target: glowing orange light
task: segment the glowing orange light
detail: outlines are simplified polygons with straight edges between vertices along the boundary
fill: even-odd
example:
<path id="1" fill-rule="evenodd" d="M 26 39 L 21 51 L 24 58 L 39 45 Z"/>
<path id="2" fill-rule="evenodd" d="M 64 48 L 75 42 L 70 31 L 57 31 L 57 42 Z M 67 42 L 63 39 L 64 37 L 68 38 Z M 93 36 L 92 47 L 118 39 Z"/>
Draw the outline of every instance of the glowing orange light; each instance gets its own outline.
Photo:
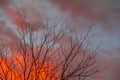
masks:
<path id="1" fill-rule="evenodd" d="M 0 77 L 5 78 L 3 79 L 7 78 L 9 80 L 22 80 L 20 79 L 24 80 L 24 76 L 23 71 L 24 71 L 22 67 L 23 65 L 24 67 L 24 60 L 22 55 L 14 55 L 6 59 L 4 58 L 0 58 Z M 31 80 L 36 80 L 37 77 L 37 80 L 50 80 L 50 75 L 52 74 L 50 74 L 53 67 L 53 66 L 52 62 L 45 62 L 43 66 L 41 67 L 39 67 L 41 64 L 39 60 L 37 60 L 36 63 L 36 67 L 34 66 L 32 67 L 29 78 Z M 26 72 L 26 77 L 25 75 L 26 79 L 28 75 L 30 70 L 30 66 L 28 65 L 32 65 L 32 61 L 31 61 L 27 64 L 26 69 L 27 67 L 25 74 Z"/>

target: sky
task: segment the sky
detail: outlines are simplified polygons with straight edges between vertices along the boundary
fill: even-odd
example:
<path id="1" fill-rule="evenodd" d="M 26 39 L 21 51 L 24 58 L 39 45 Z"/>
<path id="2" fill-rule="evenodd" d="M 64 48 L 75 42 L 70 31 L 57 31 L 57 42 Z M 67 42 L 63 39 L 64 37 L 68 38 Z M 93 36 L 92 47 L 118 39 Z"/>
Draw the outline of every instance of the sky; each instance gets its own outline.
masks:
<path id="1" fill-rule="evenodd" d="M 65 20 L 69 20 L 69 22 L 73 25 L 69 27 L 76 30 L 73 31 L 79 36 L 81 32 L 85 33 L 88 29 L 90 25 L 96 23 L 93 27 L 90 33 L 89 40 L 90 45 L 94 48 L 101 42 L 101 44 L 99 50 L 100 56 L 99 54 L 98 59 L 104 64 L 112 64 L 111 68 L 108 70 L 106 70 L 106 77 L 105 77 L 99 80 L 119 80 L 120 78 L 117 74 L 116 72 L 119 71 L 120 67 L 120 62 L 119 64 L 120 56 L 120 10 L 120 0 L 0 0 L 0 40 L 6 43 L 6 45 L 9 45 L 14 43 L 14 40 L 17 40 L 18 38 L 16 33 L 15 30 L 17 27 L 21 27 L 21 23 L 24 18 L 26 18 L 21 14 L 27 14 L 28 18 L 30 16 L 31 23 L 33 26 L 33 30 L 42 29 L 45 27 L 42 27 L 34 25 L 38 22 L 41 24 L 48 18 L 52 21 L 61 22 Z M 113 69 L 114 70 L 116 75 L 114 75 Z M 27 21 L 26 23 L 23 24 L 27 24 Z"/>

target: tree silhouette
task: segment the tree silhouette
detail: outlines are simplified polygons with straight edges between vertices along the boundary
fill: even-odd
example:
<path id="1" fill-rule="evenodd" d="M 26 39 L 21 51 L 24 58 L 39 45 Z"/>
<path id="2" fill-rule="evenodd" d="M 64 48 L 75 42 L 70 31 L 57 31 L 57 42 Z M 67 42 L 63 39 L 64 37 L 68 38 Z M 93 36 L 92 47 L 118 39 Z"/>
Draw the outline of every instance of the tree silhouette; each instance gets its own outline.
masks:
<path id="1" fill-rule="evenodd" d="M 96 74 L 100 72 L 102 68 L 100 68 L 97 62 L 96 57 L 96 53 L 97 47 L 95 50 L 91 50 L 87 47 L 89 46 L 84 46 L 84 45 L 87 40 L 88 35 L 91 29 L 91 27 L 90 27 L 88 32 L 83 36 L 85 37 L 81 36 L 75 35 L 69 27 L 69 25 L 64 23 L 61 25 L 55 24 L 51 25 L 51 23 L 47 22 L 47 23 L 43 25 L 38 25 L 46 28 L 38 30 L 33 30 L 33 25 L 29 24 L 31 23 L 25 24 L 24 25 L 24 20 L 21 24 L 22 27 L 17 29 L 18 41 L 15 41 L 15 44 L 9 48 L 7 47 L 3 44 L 1 44 L 0 49 L 0 79 L 3 80 L 86 80 L 89 78 L 94 78 Z"/>

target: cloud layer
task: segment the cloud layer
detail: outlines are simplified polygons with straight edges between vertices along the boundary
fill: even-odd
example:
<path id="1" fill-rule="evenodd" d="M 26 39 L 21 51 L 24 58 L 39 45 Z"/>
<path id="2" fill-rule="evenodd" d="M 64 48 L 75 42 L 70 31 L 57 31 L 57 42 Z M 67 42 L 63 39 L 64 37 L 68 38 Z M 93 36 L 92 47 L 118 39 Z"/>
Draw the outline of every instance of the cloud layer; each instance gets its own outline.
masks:
<path id="1" fill-rule="evenodd" d="M 112 31 L 116 29 L 120 29 L 119 27 L 120 23 L 119 24 L 120 16 L 120 1 L 118 0 L 50 0 L 55 4 L 56 4 L 60 7 L 61 11 L 65 11 L 63 12 L 67 11 L 70 12 L 73 17 L 75 17 L 82 16 L 82 17 L 90 19 L 99 21 L 101 23 L 105 25 L 101 25 L 104 27 L 100 27 L 104 30 L 109 31 L 107 32 Z"/>
<path id="2" fill-rule="evenodd" d="M 69 12 L 70 13 L 72 18 L 71 22 L 74 23 L 73 25 L 78 27 L 77 31 L 75 32 L 80 32 L 83 27 L 84 29 L 84 26 L 86 31 L 86 27 L 91 21 L 89 20 L 95 20 L 101 23 L 96 26 L 98 27 L 94 29 L 94 36 L 89 37 L 93 39 L 95 38 L 95 40 L 91 41 L 96 45 L 99 40 L 105 41 L 106 43 L 103 42 L 105 46 L 109 49 L 109 52 L 103 52 L 102 56 L 103 58 L 103 60 L 112 60 L 107 62 L 109 62 L 115 63 L 114 62 L 114 59 L 116 63 L 115 64 L 118 68 L 119 66 L 115 56 L 116 56 L 120 55 L 119 46 L 120 48 L 119 41 L 120 37 L 115 38 L 117 37 L 115 36 L 119 36 L 120 32 L 120 22 L 119 24 L 120 18 L 120 0 L 49 0 L 50 1 L 45 0 L 0 0 L 0 12 L 1 13 L 0 16 L 2 16 L 3 16 L 7 17 L 5 19 L 1 19 L 1 17 L 0 18 L 0 40 L 4 41 L 5 42 L 9 42 L 6 44 L 12 43 L 11 41 L 17 40 L 18 39 L 16 33 L 10 27 L 20 27 L 24 26 L 20 24 L 24 21 L 24 25 L 28 25 L 27 19 L 25 22 L 24 19 L 25 19 L 24 15 L 27 14 L 31 21 L 31 25 L 33 28 L 33 30 L 37 30 L 43 28 L 43 26 L 36 26 L 36 23 L 39 24 L 38 21 L 41 24 L 44 19 L 43 18 L 44 16 L 42 15 L 49 16 L 60 16 L 60 13 L 56 14 L 55 10 L 49 7 L 56 5 L 58 5 L 63 13 L 65 12 Z M 109 58 L 104 55 L 106 54 L 111 54 L 113 55 L 109 56 Z M 47 4 L 51 1 L 52 2 L 51 6 Z M 46 10 L 46 13 L 44 14 L 45 11 L 43 10 Z M 25 10 L 25 13 L 22 13 L 22 11 L 24 12 Z M 76 18 L 80 18 L 76 20 L 75 20 Z M 117 48 L 115 47 L 116 45 L 117 43 Z M 110 38 L 114 38 L 114 40 L 112 39 Z M 111 50 L 114 52 L 110 53 L 112 51 Z M 47 7 L 44 6 L 47 5 Z M 50 10 L 50 14 L 49 12 Z M 107 32 L 107 36 L 106 34 Z M 104 46 L 103 48 L 105 48 Z M 62 18 L 63 20 L 63 17 Z M 112 46 L 112 49 L 111 48 Z M 110 58 L 112 59 L 109 59 Z"/>

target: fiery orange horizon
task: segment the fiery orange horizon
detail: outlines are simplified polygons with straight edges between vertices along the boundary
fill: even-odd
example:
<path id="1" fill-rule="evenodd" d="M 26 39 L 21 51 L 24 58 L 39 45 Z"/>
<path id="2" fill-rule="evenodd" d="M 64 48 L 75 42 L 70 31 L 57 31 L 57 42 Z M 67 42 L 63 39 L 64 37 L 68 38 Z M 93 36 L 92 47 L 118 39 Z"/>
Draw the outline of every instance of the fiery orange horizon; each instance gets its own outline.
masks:
<path id="1" fill-rule="evenodd" d="M 7 79 L 10 80 L 22 80 L 20 79 L 25 80 L 23 79 L 28 77 L 29 74 L 29 79 L 32 80 L 37 80 L 35 79 L 40 80 L 50 80 L 53 67 L 54 67 L 54 65 L 51 61 L 44 63 L 44 65 L 42 67 L 40 66 L 41 64 L 39 60 L 36 61 L 36 66 L 34 66 L 31 68 L 30 68 L 32 64 L 34 64 L 32 60 L 27 61 L 27 63 L 26 67 L 24 66 L 25 64 L 24 60 L 22 55 L 14 54 L 16 55 L 12 55 L 12 56 L 7 58 L 6 60 L 6 58 L 2 58 L 1 56 L 0 61 L 0 74 L 1 78 Z M 26 68 L 25 75 L 24 73 L 24 69 Z M 30 71 L 30 75 L 29 73 Z M 55 75 L 57 75 L 56 73 Z"/>

